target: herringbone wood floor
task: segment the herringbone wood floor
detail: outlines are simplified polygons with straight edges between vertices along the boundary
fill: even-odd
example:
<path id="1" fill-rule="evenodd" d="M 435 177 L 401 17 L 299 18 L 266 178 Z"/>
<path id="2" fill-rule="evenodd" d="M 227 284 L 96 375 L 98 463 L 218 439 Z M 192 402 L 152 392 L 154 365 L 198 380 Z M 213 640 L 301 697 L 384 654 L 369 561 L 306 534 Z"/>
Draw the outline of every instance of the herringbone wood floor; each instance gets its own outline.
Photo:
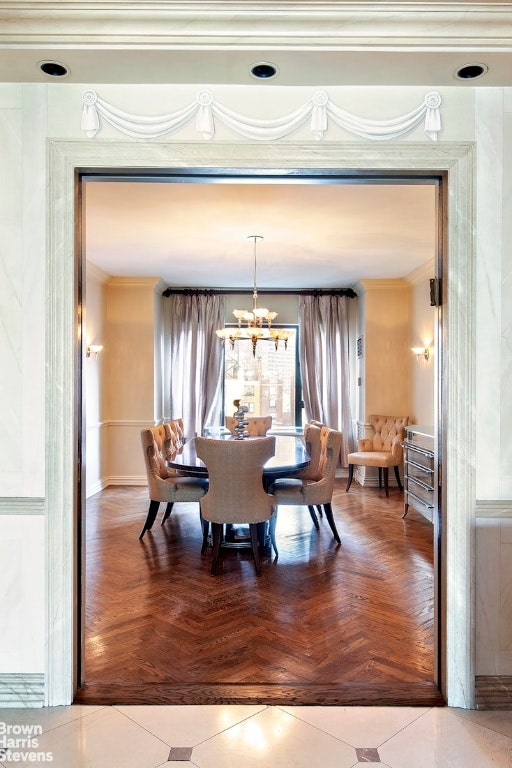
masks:
<path id="1" fill-rule="evenodd" d="M 279 559 L 263 558 L 261 578 L 256 577 L 250 551 L 225 550 L 218 576 L 210 576 L 210 551 L 202 556 L 198 504 L 177 504 L 163 528 L 160 524 L 163 505 L 153 529 L 140 542 L 137 537 L 147 511 L 147 488 L 111 487 L 88 500 L 86 515 L 86 569 L 83 686 L 75 700 L 93 703 L 194 703 L 235 702 L 442 704 L 434 682 L 433 552 L 432 525 L 412 509 L 404 521 L 401 517 L 403 498 L 397 488 L 391 489 L 389 500 L 379 488 L 363 489 L 355 484 L 346 495 L 343 481 L 338 479 L 332 505 L 342 544 L 337 546 L 324 517 L 317 533 L 306 508 L 280 507 L 277 525 Z"/>

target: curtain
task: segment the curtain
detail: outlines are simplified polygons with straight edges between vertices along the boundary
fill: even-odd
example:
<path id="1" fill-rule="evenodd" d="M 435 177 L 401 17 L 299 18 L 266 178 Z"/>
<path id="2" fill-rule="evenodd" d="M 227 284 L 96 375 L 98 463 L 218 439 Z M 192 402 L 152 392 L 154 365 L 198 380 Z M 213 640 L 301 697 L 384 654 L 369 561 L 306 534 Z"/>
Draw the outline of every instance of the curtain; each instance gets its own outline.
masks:
<path id="1" fill-rule="evenodd" d="M 347 297 L 324 295 L 315 296 L 303 295 L 299 301 L 300 339 L 299 350 L 301 368 L 303 396 L 307 418 L 322 421 L 330 427 L 341 431 L 343 435 L 341 454 L 341 464 L 347 466 L 346 456 L 352 451 L 352 419 L 350 401 L 348 301 L 354 300 Z"/>
<path id="2" fill-rule="evenodd" d="M 220 424 L 222 401 L 223 348 L 214 331 L 225 326 L 225 298 L 218 295 L 172 294 L 164 299 L 163 374 L 165 384 L 164 391 L 169 397 L 164 397 L 164 413 L 170 418 L 183 418 L 186 438 L 202 433 L 205 424 Z"/>

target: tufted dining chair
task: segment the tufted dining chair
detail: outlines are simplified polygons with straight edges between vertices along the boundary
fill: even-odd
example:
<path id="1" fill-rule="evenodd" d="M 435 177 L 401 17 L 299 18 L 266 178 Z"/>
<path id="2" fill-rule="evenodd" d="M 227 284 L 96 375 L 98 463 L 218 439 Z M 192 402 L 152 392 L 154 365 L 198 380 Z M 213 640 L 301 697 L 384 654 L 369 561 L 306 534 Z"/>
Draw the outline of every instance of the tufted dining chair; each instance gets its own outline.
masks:
<path id="1" fill-rule="evenodd" d="M 379 476 L 379 488 L 382 488 L 382 476 L 384 481 L 385 494 L 389 498 L 388 475 L 389 468 L 393 467 L 399 489 L 403 490 L 400 478 L 399 469 L 403 459 L 402 443 L 405 436 L 405 429 L 408 423 L 408 416 L 369 415 L 369 421 L 374 431 L 373 438 L 358 439 L 358 451 L 348 454 L 349 475 L 346 489 L 347 493 L 353 481 L 354 465 L 377 467 Z"/>
<path id="2" fill-rule="evenodd" d="M 321 439 L 322 431 L 328 428 L 321 423 L 312 421 L 304 425 L 304 440 L 310 459 L 308 466 L 295 475 L 293 479 L 296 483 L 300 483 L 305 480 L 311 480 L 315 481 L 321 479 L 321 458 L 322 448 Z M 321 504 L 317 504 L 315 509 L 315 505 L 307 505 L 315 528 L 319 531 L 319 525 L 316 510 L 321 517 L 323 513 Z"/>
<path id="3" fill-rule="evenodd" d="M 161 501 L 167 503 L 166 510 L 162 520 L 162 525 L 170 514 L 175 502 L 199 502 L 206 492 L 209 483 L 206 479 L 182 476 L 177 474 L 176 471 L 167 467 L 165 459 L 169 449 L 169 437 L 164 425 L 142 429 L 141 438 L 146 470 L 150 503 L 146 519 L 139 535 L 139 540 L 143 537 L 146 531 L 151 529 L 156 518 Z"/>
<path id="4" fill-rule="evenodd" d="M 246 430 L 250 436 L 265 436 L 272 425 L 273 416 L 265 416 L 251 417 L 249 416 L 244 420 L 248 422 Z M 234 436 L 235 434 L 235 427 L 237 426 L 238 422 L 236 418 L 227 416 L 225 420 L 226 426 Z"/>
<path id="5" fill-rule="evenodd" d="M 257 576 L 262 575 L 259 557 L 257 524 L 270 520 L 273 513 L 274 500 L 263 488 L 263 466 L 275 453 L 275 437 L 271 436 L 257 439 L 233 440 L 225 440 L 201 437 L 195 438 L 197 456 L 202 459 L 208 469 L 209 483 L 208 492 L 201 498 L 201 513 L 204 520 L 212 524 L 213 548 L 211 574 L 215 576 L 219 555 L 224 525 L 231 523 L 249 524 L 252 550 Z M 203 525 L 203 553 L 206 548 L 207 530 Z"/>
<path id="6" fill-rule="evenodd" d="M 318 465 L 318 475 L 316 479 L 307 477 L 278 479 L 273 482 L 269 490 L 274 497 L 276 511 L 268 526 L 271 538 L 275 539 L 275 529 L 278 506 L 287 505 L 308 506 L 309 511 L 317 505 L 322 506 L 336 542 L 341 543 L 332 512 L 332 498 L 334 486 L 335 474 L 342 442 L 342 432 L 324 427 L 320 431 L 320 451 Z"/>

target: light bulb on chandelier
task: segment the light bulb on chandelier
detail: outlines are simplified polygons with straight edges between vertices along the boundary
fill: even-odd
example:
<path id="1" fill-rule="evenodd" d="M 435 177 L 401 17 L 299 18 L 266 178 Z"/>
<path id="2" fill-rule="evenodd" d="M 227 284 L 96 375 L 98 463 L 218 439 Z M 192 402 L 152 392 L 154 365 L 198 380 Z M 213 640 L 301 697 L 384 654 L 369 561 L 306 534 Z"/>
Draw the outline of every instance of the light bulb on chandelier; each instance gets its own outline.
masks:
<path id="1" fill-rule="evenodd" d="M 251 340 L 254 357 L 256 353 L 256 347 L 259 340 L 274 342 L 276 350 L 278 349 L 279 341 L 283 341 L 286 350 L 288 340 L 294 332 L 283 328 L 272 328 L 272 321 L 276 318 L 278 313 L 269 310 L 263 307 L 258 307 L 258 297 L 256 276 L 257 272 L 257 241 L 264 238 L 260 235 L 252 235 L 247 238 L 254 240 L 254 254 L 253 306 L 251 310 L 236 309 L 232 312 L 238 322 L 238 329 L 225 328 L 215 331 L 224 345 L 228 339 L 233 350 L 235 341 L 244 340 Z"/>

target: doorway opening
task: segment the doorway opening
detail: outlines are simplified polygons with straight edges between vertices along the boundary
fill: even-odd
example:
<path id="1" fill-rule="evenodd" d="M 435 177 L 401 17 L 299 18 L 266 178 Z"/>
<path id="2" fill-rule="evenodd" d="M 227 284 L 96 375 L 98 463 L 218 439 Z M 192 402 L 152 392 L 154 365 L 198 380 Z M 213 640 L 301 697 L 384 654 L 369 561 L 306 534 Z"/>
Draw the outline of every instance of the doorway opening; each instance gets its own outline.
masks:
<path id="1" fill-rule="evenodd" d="M 359 694 L 355 696 L 353 687 L 347 694 L 346 684 L 340 683 L 328 690 L 324 683 L 316 691 L 316 699 L 307 698 L 306 687 L 311 688 L 311 683 L 307 686 L 296 684 L 294 689 L 289 694 L 292 698 L 287 699 L 283 691 L 283 685 L 276 686 L 273 693 L 271 683 L 263 681 L 263 685 L 270 686 L 267 695 L 267 700 L 278 702 L 294 700 L 298 703 L 343 702 L 344 696 L 347 703 L 371 703 L 373 694 L 382 702 L 382 688 L 378 685 L 374 686 L 374 693 L 371 692 L 371 687 L 359 686 Z M 432 588 L 436 601 L 436 617 L 433 623 L 435 630 L 435 638 L 432 648 L 432 656 L 436 658 L 433 666 L 435 672 L 432 680 L 420 682 L 431 683 L 430 687 L 423 685 L 423 690 L 428 689 L 428 698 L 420 701 L 421 695 L 413 692 L 415 680 L 408 686 L 407 681 L 403 682 L 402 694 L 398 697 L 402 703 L 441 703 L 442 699 L 439 692 L 440 682 L 437 677 L 439 666 L 437 657 L 440 646 L 438 635 L 439 627 L 438 617 L 441 606 L 437 603 L 440 578 L 440 527 L 436 527 L 432 539 L 434 570 L 436 572 L 435 583 Z M 200 686 L 204 692 L 210 681 L 204 680 L 197 684 L 186 682 L 174 687 L 176 700 L 184 701 L 183 696 L 197 702 L 197 697 Z M 405 175 L 398 177 L 392 173 L 386 178 L 381 175 L 372 177 L 369 172 L 365 183 L 382 183 L 384 177 L 388 183 L 399 178 L 414 184 L 433 182 L 433 176 L 415 177 Z M 240 698 L 235 699 L 246 701 L 261 700 L 261 690 L 256 690 L 254 684 L 248 684 L 245 691 L 237 694 Z M 324 177 L 324 183 L 342 183 L 354 180 L 335 173 L 327 174 L 327 182 L 323 173 L 316 177 L 315 182 Z M 438 210 L 438 242 L 442 243 L 443 235 L 439 223 L 442 219 L 439 214 L 442 208 L 441 179 L 435 176 L 435 183 L 439 185 Z M 436 276 L 440 276 L 442 271 L 441 258 L 441 249 L 439 248 L 436 255 Z M 137 697 L 137 691 L 132 682 L 126 698 L 133 702 Z M 220 695 L 232 702 L 234 694 L 226 691 Z M 172 694 L 163 694 L 160 686 L 156 698 L 166 695 L 168 700 L 172 700 Z M 219 686 L 207 694 L 213 698 L 219 695 Z M 108 681 L 96 681 L 99 685 L 99 690 L 103 689 L 103 694 L 105 698 L 105 686 L 101 684 Z M 81 692 L 86 692 L 88 688 L 88 682 L 87 677 L 82 682 L 86 683 Z M 436 404 L 436 419 L 443 410 Z M 145 687 L 143 695 L 144 701 L 148 701 L 148 693 Z M 397 695 L 396 690 L 392 692 L 393 701 L 397 702 Z M 439 437 L 440 425 L 436 420 L 436 432 Z M 304 179 L 308 176 L 315 175 L 310 172 L 304 173 Z M 117 691 L 115 700 L 119 700 L 119 691 Z M 290 686 L 289 681 L 285 680 L 285 686 Z M 90 698 L 80 699 L 80 694 L 78 700 L 91 700 Z M 124 176 L 120 172 L 119 179 Z M 297 702 L 297 694 L 301 700 Z M 440 385 L 437 392 L 441 392 Z M 240 687 L 239 681 L 235 682 Z M 299 177 L 302 172 L 298 171 Z M 85 557 L 87 561 L 87 551 Z"/>

